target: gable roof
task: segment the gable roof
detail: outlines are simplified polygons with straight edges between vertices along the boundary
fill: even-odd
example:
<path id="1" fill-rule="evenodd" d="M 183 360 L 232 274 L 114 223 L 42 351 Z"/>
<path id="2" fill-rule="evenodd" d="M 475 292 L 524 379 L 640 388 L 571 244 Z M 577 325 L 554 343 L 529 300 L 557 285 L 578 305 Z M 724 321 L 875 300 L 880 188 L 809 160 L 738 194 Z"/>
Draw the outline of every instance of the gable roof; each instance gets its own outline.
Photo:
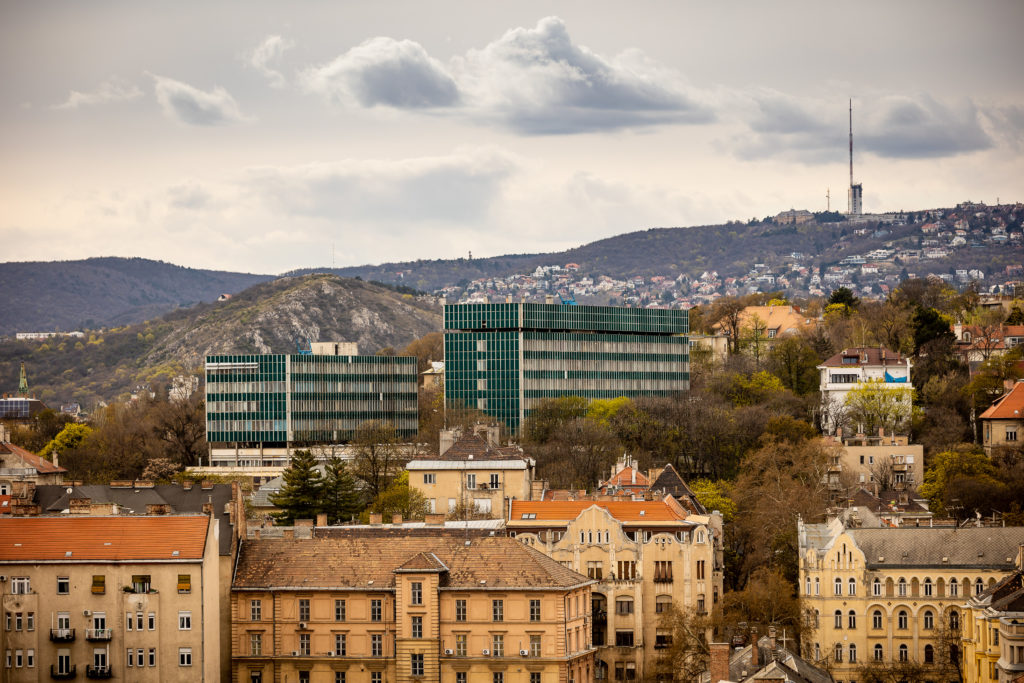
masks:
<path id="1" fill-rule="evenodd" d="M 782 679 L 796 683 L 832 683 L 832 678 L 827 672 L 812 665 L 786 648 L 778 644 L 773 648 L 771 638 L 766 635 L 757 639 L 757 662 L 754 661 L 754 648 L 750 644 L 737 651 L 729 659 L 729 679 L 734 681 L 761 680 L 778 680 L 782 673 L 786 674 Z"/>
<path id="2" fill-rule="evenodd" d="M 1024 419 L 1024 382 L 1016 382 L 1011 390 L 998 399 L 987 409 L 980 415 L 980 419 L 1009 419 L 1020 420 Z"/>
<path id="3" fill-rule="evenodd" d="M 49 561 L 98 561 L 197 560 L 203 557 L 209 521 L 209 517 L 204 515 L 182 516 L 127 516 L 105 517 L 82 516 L 64 517 L 16 517 L 0 518 L 0 562 Z"/>
<path id="4" fill-rule="evenodd" d="M 585 510 L 593 506 L 604 509 L 614 518 L 622 522 L 680 522 L 686 520 L 686 515 L 671 507 L 663 500 L 655 501 L 596 501 L 592 500 L 572 501 L 522 501 L 512 500 L 510 508 L 510 524 L 524 519 L 523 514 L 536 515 L 528 519 L 539 521 L 548 521 L 569 522 L 575 519 Z"/>
<path id="5" fill-rule="evenodd" d="M 683 501 L 683 504 L 696 514 L 707 515 L 707 509 L 701 504 L 696 495 L 685 482 L 671 463 L 668 463 L 651 485 L 650 490 L 656 492 L 663 492 Z"/>
<path id="6" fill-rule="evenodd" d="M 441 455 L 422 459 L 427 460 L 484 460 L 488 461 L 499 460 L 527 459 L 527 457 L 519 447 L 498 447 L 492 446 L 483 438 L 476 434 L 469 434 L 461 437 Z"/>
<path id="7" fill-rule="evenodd" d="M 48 474 L 65 473 L 67 470 L 54 464 L 50 461 L 34 454 L 29 451 L 9 442 L 0 442 L 0 454 L 7 455 L 12 455 L 22 460 L 27 466 L 36 470 L 38 474 Z"/>
<path id="8" fill-rule="evenodd" d="M 610 478 L 601 484 L 602 488 L 611 486 L 626 487 L 637 487 L 648 488 L 650 484 L 649 478 L 639 470 L 631 466 L 625 466 L 619 470 Z"/>
<path id="9" fill-rule="evenodd" d="M 907 358 L 899 353 L 882 347 L 852 347 L 843 350 L 824 361 L 817 367 L 854 367 L 875 366 L 906 365 Z M 851 358 L 856 357 L 858 362 L 852 363 L 843 363 L 844 358 Z"/>

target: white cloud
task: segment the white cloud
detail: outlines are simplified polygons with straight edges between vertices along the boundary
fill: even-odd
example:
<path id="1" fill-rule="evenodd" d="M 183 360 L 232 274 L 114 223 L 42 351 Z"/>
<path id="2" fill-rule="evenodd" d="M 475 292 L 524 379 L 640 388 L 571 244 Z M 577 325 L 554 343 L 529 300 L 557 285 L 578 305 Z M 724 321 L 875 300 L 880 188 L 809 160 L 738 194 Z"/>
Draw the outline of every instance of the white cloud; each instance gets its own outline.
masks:
<path id="1" fill-rule="evenodd" d="M 205 126 L 237 122 L 246 120 L 233 97 L 223 88 L 218 86 L 209 91 L 204 91 L 182 82 L 153 74 L 156 97 L 166 116 L 185 124 Z"/>
<path id="2" fill-rule="evenodd" d="M 112 77 L 99 84 L 96 89 L 90 92 L 84 92 L 72 90 L 64 102 L 53 106 L 54 109 L 77 109 L 81 107 L 134 100 L 143 96 L 143 91 L 134 85 L 116 77 Z"/>
<path id="3" fill-rule="evenodd" d="M 452 106 L 459 101 L 459 93 L 455 82 L 439 61 L 429 56 L 422 46 L 410 40 L 399 41 L 386 37 L 377 37 L 365 42 L 326 64 L 307 69 L 301 77 L 307 91 L 318 94 L 340 103 L 356 102 L 365 108 L 380 105 L 415 109 Z"/>
<path id="4" fill-rule="evenodd" d="M 284 75 L 274 67 L 281 59 L 285 51 L 293 47 L 294 43 L 277 35 L 269 35 L 249 56 L 249 64 L 267 78 L 271 86 L 277 88 L 283 87 L 286 83 Z"/>

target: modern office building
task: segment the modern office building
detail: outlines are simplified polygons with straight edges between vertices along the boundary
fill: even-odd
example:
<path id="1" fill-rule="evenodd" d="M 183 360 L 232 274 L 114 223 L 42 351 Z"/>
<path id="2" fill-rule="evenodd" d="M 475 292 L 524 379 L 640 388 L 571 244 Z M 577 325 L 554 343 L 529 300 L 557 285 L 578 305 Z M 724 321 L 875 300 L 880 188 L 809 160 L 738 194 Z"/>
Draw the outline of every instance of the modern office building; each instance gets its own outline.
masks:
<path id="1" fill-rule="evenodd" d="M 446 410 L 477 409 L 504 421 L 513 432 L 543 399 L 571 395 L 592 399 L 672 395 L 689 389 L 688 312 L 679 310 L 529 303 L 445 305 L 444 309 L 445 389 Z"/>
<path id="2" fill-rule="evenodd" d="M 392 423 L 400 437 L 413 437 L 418 430 L 417 363 L 415 356 L 356 356 L 351 345 L 317 344 L 314 349 L 317 353 L 208 356 L 206 360 L 206 382 L 207 440 L 211 448 L 211 464 L 264 465 L 284 465 L 293 449 L 322 444 L 338 444 L 348 441 L 361 423 L 372 419 Z"/>

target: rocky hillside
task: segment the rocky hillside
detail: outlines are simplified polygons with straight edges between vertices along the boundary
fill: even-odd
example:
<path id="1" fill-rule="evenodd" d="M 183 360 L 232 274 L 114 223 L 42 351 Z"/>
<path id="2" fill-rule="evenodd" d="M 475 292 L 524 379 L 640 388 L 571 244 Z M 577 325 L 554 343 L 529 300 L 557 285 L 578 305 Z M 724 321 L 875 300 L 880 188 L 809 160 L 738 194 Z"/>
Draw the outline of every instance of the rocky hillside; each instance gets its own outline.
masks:
<path id="1" fill-rule="evenodd" d="M 0 344 L 0 388 L 9 393 L 16 389 L 19 362 L 25 360 L 33 393 L 51 406 L 75 400 L 87 409 L 100 399 L 110 401 L 142 384 L 159 384 L 178 374 L 200 372 L 205 355 L 221 353 L 295 353 L 297 341 L 357 341 L 361 353 L 374 353 L 384 347 L 402 348 L 413 340 L 441 327 L 441 312 L 438 306 L 372 283 L 321 274 L 279 279 L 252 287 L 224 302 L 201 304 L 145 322 L 93 333 L 85 340 L 57 339 L 45 344 L 10 341 Z"/>

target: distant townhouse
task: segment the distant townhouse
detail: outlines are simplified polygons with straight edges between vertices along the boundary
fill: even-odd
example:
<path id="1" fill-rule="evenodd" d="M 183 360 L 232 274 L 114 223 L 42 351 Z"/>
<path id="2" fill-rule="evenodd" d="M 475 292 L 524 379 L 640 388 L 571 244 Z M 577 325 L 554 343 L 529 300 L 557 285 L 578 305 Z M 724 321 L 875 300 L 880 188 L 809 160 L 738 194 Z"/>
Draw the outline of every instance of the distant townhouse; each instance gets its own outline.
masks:
<path id="1" fill-rule="evenodd" d="M 11 495 L 16 483 L 22 482 L 36 484 L 60 484 L 67 470 L 48 460 L 32 453 L 8 441 L 8 432 L 5 425 L 0 424 L 0 495 Z"/>
<path id="2" fill-rule="evenodd" d="M 827 433 L 834 433 L 837 428 L 844 425 L 846 412 L 846 398 L 851 390 L 872 383 L 878 383 L 885 388 L 905 391 L 910 385 L 911 360 L 899 353 L 880 347 L 855 347 L 844 349 L 816 367 L 821 374 L 820 385 L 822 412 L 822 430 Z M 909 417 L 911 407 L 908 396 L 906 402 L 906 412 Z M 864 431 L 858 427 L 857 432 Z"/>
<path id="3" fill-rule="evenodd" d="M 909 443 L 909 437 L 902 435 L 886 435 L 882 433 L 874 436 L 859 435 L 837 439 L 829 436 L 829 441 L 836 446 L 829 472 L 830 480 L 836 486 L 854 484 L 871 489 L 890 490 L 913 490 L 923 482 L 924 468 L 923 445 Z"/>
<path id="4" fill-rule="evenodd" d="M 991 456 L 996 449 L 1017 447 L 1024 438 L 1024 381 L 1017 381 L 1010 390 L 997 400 L 978 417 L 982 424 L 983 444 L 986 453 Z"/>

